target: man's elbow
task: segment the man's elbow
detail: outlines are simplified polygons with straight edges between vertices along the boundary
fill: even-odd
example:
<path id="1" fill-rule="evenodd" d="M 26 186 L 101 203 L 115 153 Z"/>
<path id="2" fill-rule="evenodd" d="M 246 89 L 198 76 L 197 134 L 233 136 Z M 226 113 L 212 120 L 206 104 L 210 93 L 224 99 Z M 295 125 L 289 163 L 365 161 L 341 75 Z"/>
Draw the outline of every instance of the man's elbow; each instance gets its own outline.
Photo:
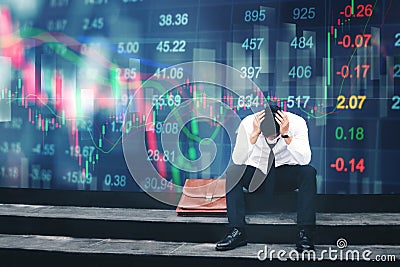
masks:
<path id="1" fill-rule="evenodd" d="M 293 157 L 294 157 L 297 162 L 297 164 L 302 165 L 308 165 L 311 161 L 311 151 L 304 151 L 300 152 L 292 152 Z"/>
<path id="2" fill-rule="evenodd" d="M 300 165 L 308 165 L 311 161 L 311 151 L 309 151 L 301 155 L 300 160 L 300 162 L 301 160 Z"/>
<path id="3" fill-rule="evenodd" d="M 242 160 L 243 161 L 240 157 L 241 156 L 236 155 L 232 155 L 232 160 L 234 164 L 238 165 L 242 164 Z"/>

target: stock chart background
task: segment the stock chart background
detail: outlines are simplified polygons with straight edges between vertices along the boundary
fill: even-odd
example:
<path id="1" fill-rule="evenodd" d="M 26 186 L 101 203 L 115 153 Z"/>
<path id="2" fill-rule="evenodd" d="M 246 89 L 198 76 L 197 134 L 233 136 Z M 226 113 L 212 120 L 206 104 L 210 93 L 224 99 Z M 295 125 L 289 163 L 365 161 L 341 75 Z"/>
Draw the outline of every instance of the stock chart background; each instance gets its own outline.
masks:
<path id="1" fill-rule="evenodd" d="M 181 186 L 188 177 L 220 177 L 230 162 L 232 142 L 222 125 L 229 122 L 228 109 L 242 118 L 255 110 L 262 110 L 268 101 L 275 101 L 285 110 L 298 114 L 307 121 L 312 152 L 312 164 L 318 171 L 318 194 L 400 194 L 399 158 L 400 151 L 400 0 L 307 0 L 303 1 L 203 0 L 76 0 L 0 0 L 0 187 L 112 191 L 171 191 L 168 181 Z M 241 79 L 252 80 L 257 87 L 250 86 L 245 94 L 238 95 L 221 86 L 186 81 L 165 93 L 157 88 L 141 87 L 147 79 L 172 82 L 186 79 L 185 68 L 174 65 L 191 61 L 207 61 L 221 63 L 237 69 Z M 140 131 L 145 131 L 146 155 L 135 155 L 153 165 L 163 179 L 143 177 L 141 186 L 132 178 L 136 174 L 129 170 L 123 152 L 124 134 L 133 138 Z M 165 121 L 167 116 L 194 98 L 200 104 L 188 114 L 206 111 L 212 119 L 194 118 L 183 125 L 177 122 Z M 193 171 L 185 160 L 197 160 L 200 156 L 200 140 L 213 139 L 217 152 L 209 166 L 203 170 Z M 160 143 L 176 142 L 175 149 L 166 149 Z M 215 99 L 227 108 L 212 109 Z M 204 152 L 201 156 L 207 161 L 211 156 Z M 144 107 L 150 108 L 152 112 L 143 112 Z"/>

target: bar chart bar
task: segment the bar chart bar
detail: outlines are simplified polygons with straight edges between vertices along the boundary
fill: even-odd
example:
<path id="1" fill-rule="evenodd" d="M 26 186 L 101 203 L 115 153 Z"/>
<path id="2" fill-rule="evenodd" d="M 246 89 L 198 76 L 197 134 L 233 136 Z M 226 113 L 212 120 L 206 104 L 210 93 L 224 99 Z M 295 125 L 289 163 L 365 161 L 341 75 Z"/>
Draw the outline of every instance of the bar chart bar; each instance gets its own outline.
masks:
<path id="1" fill-rule="evenodd" d="M 11 88 L 11 58 L 5 57 L 0 57 L 0 74 L 1 72 L 0 79 L 0 122 L 4 122 L 11 121 L 11 100 L 9 97 L 9 91 Z"/>

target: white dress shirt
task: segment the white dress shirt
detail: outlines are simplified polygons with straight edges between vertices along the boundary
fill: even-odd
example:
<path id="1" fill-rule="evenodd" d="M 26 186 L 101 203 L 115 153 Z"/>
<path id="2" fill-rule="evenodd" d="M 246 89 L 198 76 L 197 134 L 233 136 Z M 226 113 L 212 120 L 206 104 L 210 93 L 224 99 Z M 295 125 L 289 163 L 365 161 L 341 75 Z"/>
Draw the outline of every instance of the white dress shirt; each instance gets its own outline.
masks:
<path id="1" fill-rule="evenodd" d="M 311 151 L 308 136 L 308 129 L 304 119 L 297 115 L 289 112 L 285 112 L 289 120 L 289 136 L 293 137 L 291 142 L 288 146 L 284 139 L 279 136 L 273 140 L 267 142 L 271 144 L 276 143 L 273 149 L 275 157 L 275 167 L 278 167 L 282 165 L 306 165 L 310 163 L 311 159 Z M 250 136 L 253 130 L 254 113 L 243 119 L 239 126 L 236 142 L 232 156 L 233 162 L 238 165 L 249 165 L 259 169 L 264 173 L 267 174 L 268 160 L 270 149 L 266 142 L 265 138 L 261 132 L 255 144 L 254 145 L 250 143 Z"/>

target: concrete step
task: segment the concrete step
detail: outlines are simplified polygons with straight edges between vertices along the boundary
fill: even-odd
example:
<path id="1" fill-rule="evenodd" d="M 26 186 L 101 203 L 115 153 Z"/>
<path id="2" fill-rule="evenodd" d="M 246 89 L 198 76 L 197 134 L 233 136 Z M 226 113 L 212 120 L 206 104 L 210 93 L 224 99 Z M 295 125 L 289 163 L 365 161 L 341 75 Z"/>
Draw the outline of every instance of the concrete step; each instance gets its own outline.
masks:
<path id="1" fill-rule="evenodd" d="M 36 266 L 54 262 L 57 266 L 77 263 L 81 266 L 87 266 L 96 263 L 94 266 L 116 266 L 120 263 L 127 262 L 131 265 L 146 264 L 145 266 L 155 266 L 159 264 L 170 266 L 170 264 L 181 265 L 199 266 L 212 263 L 233 266 L 249 266 L 263 264 L 278 265 L 283 264 L 287 265 L 294 264 L 298 266 L 303 264 L 307 266 L 320 264 L 329 265 L 333 263 L 345 263 L 351 265 L 371 263 L 389 264 L 400 260 L 400 246 L 377 245 L 371 246 L 358 246 L 350 244 L 346 247 L 338 248 L 336 244 L 328 245 L 317 245 L 315 255 L 307 253 L 303 255 L 296 252 L 293 245 L 283 244 L 268 244 L 250 243 L 246 246 L 225 252 L 215 251 L 215 243 L 164 242 L 151 240 L 104 239 L 92 238 L 74 238 L 66 236 L 13 235 L 1 234 L 0 239 L 0 253 L 2 266 L 17 266 L 15 264 L 30 261 L 30 266 Z"/>
<path id="2" fill-rule="evenodd" d="M 111 208 L 59 206 L 8 204 L 0 204 L 0 233 L 7 234 L 30 235 L 67 236 L 73 237 L 149 240 L 181 242 L 195 242 L 214 243 L 225 235 L 227 217 L 183 217 L 177 216 L 174 210 Z M 365 245 L 400 245 L 398 237 L 400 233 L 400 213 L 318 213 L 315 240 L 316 244 L 333 244 L 340 238 L 346 238 L 350 244 Z M 247 223 L 247 230 L 249 241 L 255 243 L 272 243 L 277 244 L 294 243 L 297 234 L 295 213 L 284 212 L 286 213 L 263 213 L 251 214 L 246 217 Z"/>

